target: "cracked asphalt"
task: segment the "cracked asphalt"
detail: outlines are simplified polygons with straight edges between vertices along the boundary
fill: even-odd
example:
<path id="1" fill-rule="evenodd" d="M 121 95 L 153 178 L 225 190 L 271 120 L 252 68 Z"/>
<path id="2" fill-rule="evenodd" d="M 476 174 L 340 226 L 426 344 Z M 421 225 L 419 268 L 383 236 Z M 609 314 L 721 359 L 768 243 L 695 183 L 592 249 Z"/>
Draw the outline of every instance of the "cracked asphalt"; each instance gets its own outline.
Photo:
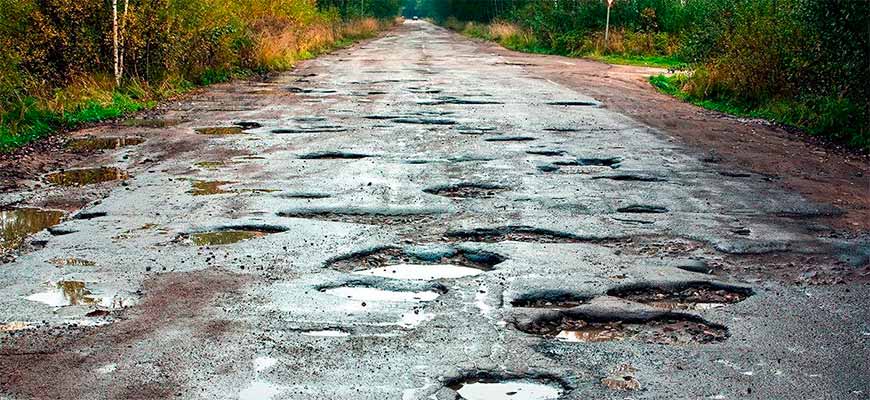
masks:
<path id="1" fill-rule="evenodd" d="M 381 37 L 301 64 L 295 70 L 264 80 L 216 85 L 166 104 L 141 119 L 112 127 L 100 126 L 73 133 L 73 137 L 137 137 L 126 146 L 99 152 L 73 166 L 115 166 L 109 178 L 127 178 L 79 186 L 41 184 L 2 194 L 3 205 L 26 199 L 27 204 L 71 210 L 60 223 L 27 239 L 0 271 L 0 398 L 381 399 L 455 399 L 473 383 L 521 382 L 548 386 L 539 392 L 565 399 L 864 399 L 870 396 L 870 290 L 857 271 L 868 263 L 868 237 L 836 231 L 819 219 L 837 215 L 838 209 L 777 187 L 764 175 L 712 165 L 662 132 L 615 111 L 577 86 L 559 83 L 531 67 L 536 63 L 557 63 L 559 59 L 527 55 L 509 56 L 425 22 L 409 21 Z M 783 278 L 785 270 L 807 279 L 802 285 Z"/>

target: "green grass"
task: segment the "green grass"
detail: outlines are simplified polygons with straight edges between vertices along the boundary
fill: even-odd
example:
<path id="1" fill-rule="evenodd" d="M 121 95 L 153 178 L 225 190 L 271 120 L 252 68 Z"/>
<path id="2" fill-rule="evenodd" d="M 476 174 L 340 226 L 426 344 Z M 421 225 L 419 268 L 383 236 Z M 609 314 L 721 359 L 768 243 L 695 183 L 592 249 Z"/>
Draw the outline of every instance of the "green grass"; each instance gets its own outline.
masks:
<path id="1" fill-rule="evenodd" d="M 610 64 L 628 65 L 650 67 L 664 68 L 678 70 L 687 68 L 687 64 L 679 58 L 672 56 L 665 56 L 661 55 L 651 56 L 629 55 L 608 55 L 588 54 L 582 57 Z"/>
<path id="2" fill-rule="evenodd" d="M 682 73 L 670 76 L 658 75 L 649 77 L 650 83 L 660 91 L 703 108 L 740 117 L 759 118 L 798 128 L 810 134 L 824 137 L 856 149 L 870 150 L 870 132 L 866 113 L 846 99 L 829 97 L 805 97 L 794 99 L 780 99 L 770 100 L 761 104 L 750 104 L 733 99 L 713 98 L 700 98 L 682 90 L 683 84 L 690 78 Z"/>

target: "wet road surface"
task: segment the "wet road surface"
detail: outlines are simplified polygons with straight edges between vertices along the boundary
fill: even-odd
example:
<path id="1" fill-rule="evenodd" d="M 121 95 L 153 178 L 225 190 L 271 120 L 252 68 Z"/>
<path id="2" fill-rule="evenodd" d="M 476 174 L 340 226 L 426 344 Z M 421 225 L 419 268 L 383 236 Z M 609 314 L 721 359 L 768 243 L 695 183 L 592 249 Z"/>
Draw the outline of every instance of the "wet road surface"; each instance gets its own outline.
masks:
<path id="1" fill-rule="evenodd" d="M 6 398 L 383 399 L 465 399 L 866 398 L 870 392 L 868 287 L 847 272 L 867 263 L 867 240 L 837 233 L 816 220 L 838 210 L 773 187 L 766 176 L 719 168 L 688 152 L 664 133 L 611 110 L 579 88 L 557 83 L 533 70 L 534 62 L 555 63 L 552 58 L 529 56 L 511 58 L 424 22 L 408 22 L 382 37 L 302 64 L 298 69 L 266 81 L 217 85 L 163 106 L 153 116 L 116 129 L 96 128 L 74 134 L 100 136 L 98 141 L 76 141 L 74 146 L 108 148 L 80 167 L 46 177 L 47 184 L 15 195 L 54 205 L 73 198 L 99 198 L 60 222 L 57 213 L 27 217 L 36 211 L 4 212 L 4 243 L 27 241 L 0 274 L 0 389 Z M 836 281 L 801 286 L 779 279 L 778 269 L 805 270 L 807 280 L 832 276 Z M 54 225 L 25 240 L 24 235 Z"/>

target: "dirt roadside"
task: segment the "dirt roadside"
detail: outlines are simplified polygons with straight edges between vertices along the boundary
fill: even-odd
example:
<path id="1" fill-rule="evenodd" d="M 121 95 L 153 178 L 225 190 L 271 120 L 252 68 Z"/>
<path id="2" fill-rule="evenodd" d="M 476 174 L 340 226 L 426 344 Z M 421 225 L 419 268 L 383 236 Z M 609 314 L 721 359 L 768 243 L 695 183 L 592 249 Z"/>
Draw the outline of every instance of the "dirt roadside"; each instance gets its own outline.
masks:
<path id="1" fill-rule="evenodd" d="M 496 53 L 555 82 L 572 87 L 601 101 L 605 107 L 631 117 L 662 132 L 675 142 L 684 145 L 704 161 L 714 164 L 722 171 L 747 171 L 765 176 L 774 184 L 786 190 L 799 192 L 805 197 L 820 203 L 832 205 L 841 210 L 842 214 L 825 217 L 821 220 L 837 229 L 858 233 L 870 231 L 870 157 L 836 147 L 799 132 L 791 132 L 763 121 L 740 119 L 685 103 L 656 91 L 648 81 L 647 77 L 666 71 L 658 68 L 612 65 L 593 61 L 556 56 L 536 55 L 511 51 L 490 42 L 475 40 L 482 52 Z"/>

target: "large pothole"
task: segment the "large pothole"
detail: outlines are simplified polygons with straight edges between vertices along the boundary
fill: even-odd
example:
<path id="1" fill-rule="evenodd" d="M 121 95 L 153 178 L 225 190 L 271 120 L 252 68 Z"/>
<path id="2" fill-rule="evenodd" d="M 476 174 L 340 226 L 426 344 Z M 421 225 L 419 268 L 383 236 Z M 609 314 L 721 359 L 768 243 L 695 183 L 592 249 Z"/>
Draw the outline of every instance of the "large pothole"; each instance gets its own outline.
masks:
<path id="1" fill-rule="evenodd" d="M 554 400 L 559 398 L 567 391 L 565 386 L 552 377 L 542 376 L 516 376 L 479 372 L 445 382 L 445 386 L 457 392 L 459 399 L 468 400 Z"/>
<path id="2" fill-rule="evenodd" d="M 671 310 L 693 310 L 700 311 L 724 307 L 728 305 L 740 302 L 752 295 L 753 291 L 749 288 L 706 282 L 690 282 L 670 286 L 636 285 L 612 289 L 607 292 L 608 295 L 646 304 L 653 307 Z"/>
<path id="3" fill-rule="evenodd" d="M 341 151 L 318 151 L 320 152 L 315 152 L 303 154 L 298 156 L 299 159 L 316 160 L 343 159 L 360 159 L 364 158 L 371 157 L 371 155 L 365 154 Z"/>
<path id="4" fill-rule="evenodd" d="M 448 231 L 445 235 L 448 239 L 475 242 L 485 242 L 489 243 L 509 241 L 543 243 L 572 243 L 590 241 L 590 240 L 567 232 L 563 232 L 527 226 L 503 226 L 505 227 L 487 228 L 478 228 L 467 230 L 458 230 Z"/>
<path id="5" fill-rule="evenodd" d="M 264 237 L 270 234 L 285 232 L 287 229 L 283 227 L 267 225 L 238 225 L 223 227 L 208 231 L 191 233 L 187 235 L 193 244 L 199 246 L 215 246 L 231 244 L 251 239 Z"/>
<path id="6" fill-rule="evenodd" d="M 452 279 L 476 275 L 493 269 L 495 265 L 503 262 L 506 258 L 498 254 L 481 250 L 440 246 L 436 247 L 425 247 L 403 248 L 390 246 L 371 249 L 343 256 L 331 260 L 326 264 L 332 268 L 361 275 L 408 280 L 421 280 Z"/>
<path id="7" fill-rule="evenodd" d="M 64 186 L 82 186 L 126 179 L 130 176 L 126 172 L 118 168 L 112 167 L 98 167 L 96 168 L 85 168 L 65 170 L 51 173 L 44 176 L 45 180 L 53 184 Z"/>
<path id="8" fill-rule="evenodd" d="M 500 192 L 506 191 L 508 188 L 504 186 L 484 183 L 463 182 L 454 184 L 436 186 L 423 189 L 424 192 L 431 194 L 452 198 L 489 198 Z"/>
<path id="9" fill-rule="evenodd" d="M 696 343 L 704 344 L 721 342 L 727 339 L 729 335 L 726 327 L 716 324 L 708 323 L 699 317 L 689 314 L 668 312 L 630 318 L 626 316 L 614 315 L 610 317 L 601 315 L 595 316 L 569 310 L 558 312 L 525 324 L 518 324 L 517 328 L 524 332 L 569 342 L 601 342 L 629 340 L 656 344 L 677 345 Z"/>
<path id="10" fill-rule="evenodd" d="M 99 137 L 89 136 L 85 137 L 75 138 L 66 143 L 66 147 L 71 150 L 77 152 L 83 152 L 99 150 L 117 149 L 123 147 L 137 145 L 143 143 L 145 139 L 140 137 Z"/>
<path id="11" fill-rule="evenodd" d="M 28 236 L 51 227 L 60 223 L 65 214 L 63 211 L 53 210 L 46 210 L 35 208 L 11 208 L 13 209 L 0 210 L 0 253 L 19 247 Z"/>

